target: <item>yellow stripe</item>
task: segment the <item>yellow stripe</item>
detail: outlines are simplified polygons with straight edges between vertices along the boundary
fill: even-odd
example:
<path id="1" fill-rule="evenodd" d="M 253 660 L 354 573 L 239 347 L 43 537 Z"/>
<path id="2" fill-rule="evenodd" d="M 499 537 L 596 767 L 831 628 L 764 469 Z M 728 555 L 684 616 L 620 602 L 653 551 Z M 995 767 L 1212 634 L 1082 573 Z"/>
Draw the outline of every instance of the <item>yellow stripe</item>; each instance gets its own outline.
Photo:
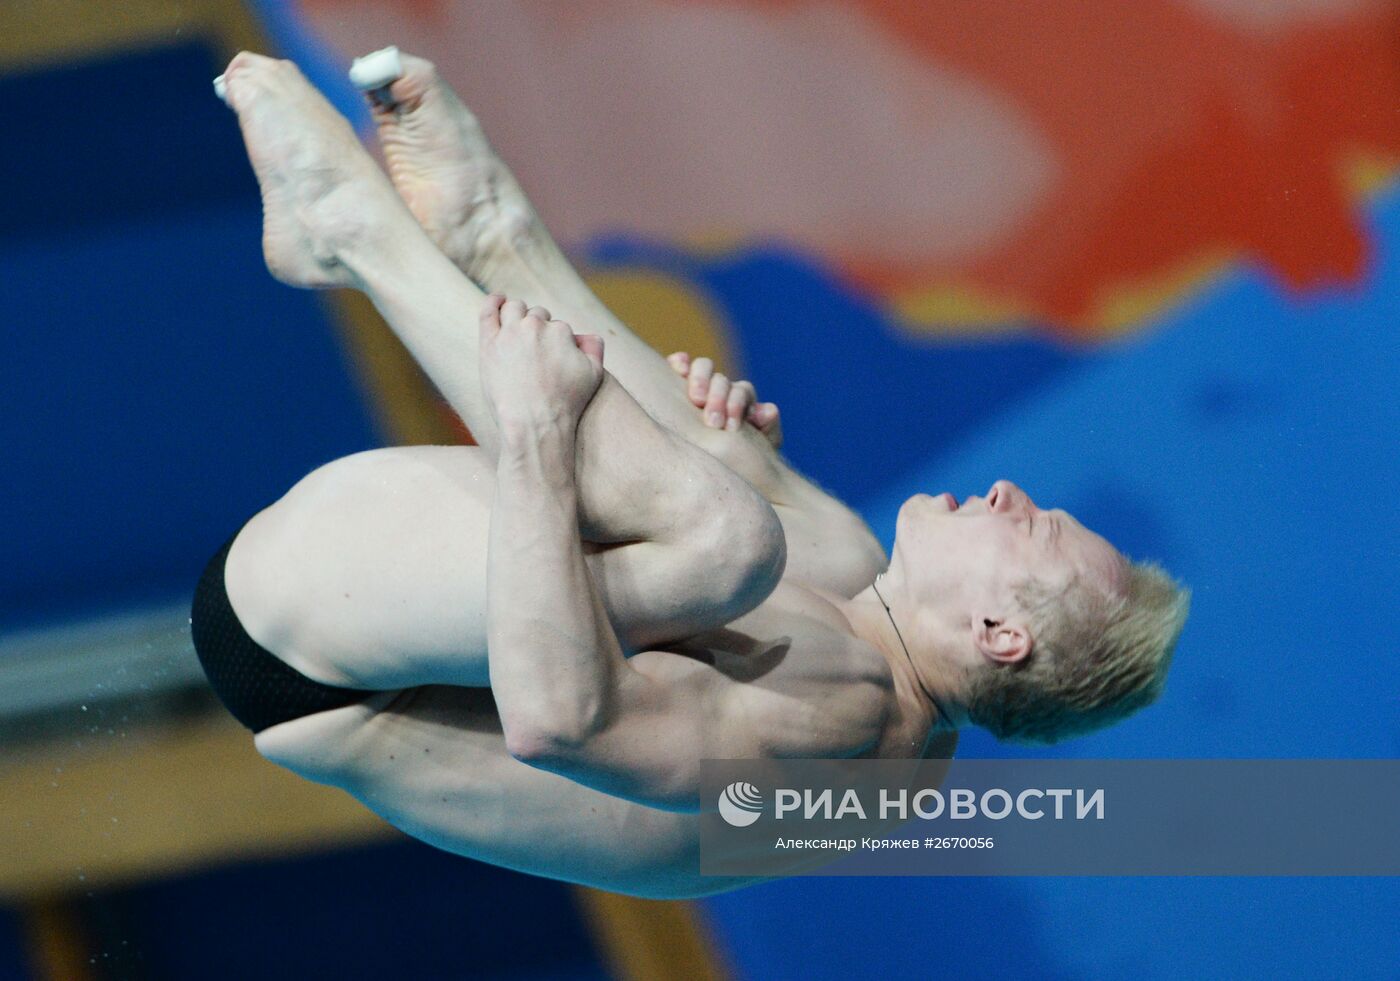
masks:
<path id="1" fill-rule="evenodd" d="M 676 351 L 687 351 L 696 356 L 712 357 L 717 370 L 741 378 L 729 330 L 722 318 L 697 285 L 658 271 L 637 267 L 617 267 L 589 274 L 586 278 L 591 289 L 614 314 L 653 349 L 667 355 Z"/>
<path id="2" fill-rule="evenodd" d="M 72 737 L 11 748 L 0 763 L 0 897 L 9 901 L 100 888 L 250 858 L 270 858 L 337 849 L 395 837 L 399 834 L 340 790 L 309 782 L 267 762 L 258 753 L 248 732 L 220 709 L 185 720 L 85 735 L 76 749 Z"/>
<path id="3" fill-rule="evenodd" d="M 170 45 L 201 37 L 220 43 L 228 56 L 242 48 L 256 49 L 267 44 L 245 6 L 233 0 L 186 0 L 177 3 L 170 0 L 38 0 L 30 2 L 0 4 L 0 70 L 21 70 L 49 63 L 73 61 L 109 53 Z"/>
<path id="4" fill-rule="evenodd" d="M 1400 171 L 1400 155 L 1354 150 L 1346 156 L 1340 167 L 1342 179 L 1355 199 L 1368 200 L 1376 197 L 1393 186 Z"/>
<path id="5" fill-rule="evenodd" d="M 1121 281 L 1101 291 L 1096 308 L 1088 320 L 1098 328 L 1085 337 L 1090 340 L 1105 340 L 1113 336 L 1125 334 L 1202 291 L 1229 271 L 1240 257 L 1230 250 L 1222 248 L 1205 251 L 1173 265 L 1160 267 L 1151 274 L 1134 281 Z"/>
<path id="6" fill-rule="evenodd" d="M 328 306 L 339 329 L 362 389 L 377 420 L 381 437 L 387 442 L 403 445 L 452 444 L 461 442 L 461 434 L 454 425 L 452 412 L 433 388 L 415 361 L 379 315 L 367 298 L 357 292 L 339 290 L 329 295 Z M 463 329 L 475 329 L 474 322 L 467 320 Z"/>

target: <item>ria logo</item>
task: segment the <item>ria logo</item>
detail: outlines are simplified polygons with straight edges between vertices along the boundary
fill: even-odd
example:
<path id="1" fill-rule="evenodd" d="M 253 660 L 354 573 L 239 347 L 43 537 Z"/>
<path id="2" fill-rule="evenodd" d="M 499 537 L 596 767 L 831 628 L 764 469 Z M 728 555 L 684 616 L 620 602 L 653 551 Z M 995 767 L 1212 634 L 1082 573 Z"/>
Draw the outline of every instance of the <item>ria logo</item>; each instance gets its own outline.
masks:
<path id="1" fill-rule="evenodd" d="M 722 818 L 730 825 L 736 827 L 746 827 L 756 822 L 761 815 L 763 803 L 762 795 L 754 785 L 746 782 L 733 782 L 719 795 L 718 810 Z"/>

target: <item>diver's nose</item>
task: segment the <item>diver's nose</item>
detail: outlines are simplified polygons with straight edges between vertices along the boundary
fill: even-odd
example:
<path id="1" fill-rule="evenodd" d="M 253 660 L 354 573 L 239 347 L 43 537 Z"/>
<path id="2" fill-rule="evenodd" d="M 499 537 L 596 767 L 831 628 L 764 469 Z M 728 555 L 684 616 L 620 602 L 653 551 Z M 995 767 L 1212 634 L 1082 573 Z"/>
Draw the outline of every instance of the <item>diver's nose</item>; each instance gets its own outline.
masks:
<path id="1" fill-rule="evenodd" d="M 994 513 L 1023 510 L 1033 507 L 1031 500 L 1020 488 L 1010 481 L 1003 479 L 995 482 L 989 491 L 986 499 L 988 507 Z"/>

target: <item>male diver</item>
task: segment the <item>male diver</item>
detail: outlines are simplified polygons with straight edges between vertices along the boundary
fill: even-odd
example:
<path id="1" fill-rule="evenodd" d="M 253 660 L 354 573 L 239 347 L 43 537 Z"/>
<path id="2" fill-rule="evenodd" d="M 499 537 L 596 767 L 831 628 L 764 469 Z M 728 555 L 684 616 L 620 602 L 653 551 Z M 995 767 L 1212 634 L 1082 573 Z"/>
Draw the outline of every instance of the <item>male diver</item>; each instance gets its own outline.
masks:
<path id="1" fill-rule="evenodd" d="M 1050 742 L 1110 724 L 1156 699 L 1186 612 L 1186 593 L 1157 567 L 1130 561 L 1063 511 L 1042 509 L 1010 481 L 997 481 L 985 496 L 917 495 L 902 506 L 889 558 L 857 515 L 790 469 L 770 440 L 777 412 L 700 361 L 667 363 L 602 307 L 566 262 L 466 108 L 417 58 L 374 109 L 391 181 L 386 179 L 347 124 L 290 63 L 242 52 L 223 77 L 264 197 L 264 253 L 272 275 L 296 287 L 356 287 L 373 302 L 472 431 L 478 447 L 401 447 L 358 454 L 318 469 L 248 523 L 210 563 L 194 600 L 194 641 L 215 689 L 266 757 L 310 779 L 342 787 L 402 830 L 451 851 L 525 871 L 644 896 L 692 896 L 742 884 L 699 875 L 696 839 L 699 761 L 727 757 L 915 758 L 951 755 L 959 726 L 976 723 L 1003 738 Z M 566 319 L 597 332 L 575 335 Z"/>

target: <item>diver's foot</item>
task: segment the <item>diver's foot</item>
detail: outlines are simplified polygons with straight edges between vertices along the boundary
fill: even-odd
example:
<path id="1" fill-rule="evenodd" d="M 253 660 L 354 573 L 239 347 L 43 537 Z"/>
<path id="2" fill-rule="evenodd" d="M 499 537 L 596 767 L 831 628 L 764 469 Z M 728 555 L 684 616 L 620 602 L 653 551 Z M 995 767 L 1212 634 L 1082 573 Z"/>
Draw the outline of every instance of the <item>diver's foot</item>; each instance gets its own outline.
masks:
<path id="1" fill-rule="evenodd" d="M 304 77 L 294 64 L 243 51 L 234 58 L 223 76 L 228 104 L 237 112 L 249 157 L 261 189 L 264 213 L 263 245 L 266 264 L 275 278 L 292 286 L 306 287 L 353 285 L 356 279 L 345 258 L 373 234 L 392 226 L 394 219 L 412 222 L 347 122 Z"/>
<path id="2" fill-rule="evenodd" d="M 487 288 L 511 282 L 511 267 L 525 262 L 523 254 L 546 241 L 542 226 L 512 174 L 492 149 L 474 115 L 439 76 L 430 61 L 402 54 L 403 76 L 389 85 L 389 100 L 369 99 L 391 181 L 428 235 L 464 273 Z"/>

